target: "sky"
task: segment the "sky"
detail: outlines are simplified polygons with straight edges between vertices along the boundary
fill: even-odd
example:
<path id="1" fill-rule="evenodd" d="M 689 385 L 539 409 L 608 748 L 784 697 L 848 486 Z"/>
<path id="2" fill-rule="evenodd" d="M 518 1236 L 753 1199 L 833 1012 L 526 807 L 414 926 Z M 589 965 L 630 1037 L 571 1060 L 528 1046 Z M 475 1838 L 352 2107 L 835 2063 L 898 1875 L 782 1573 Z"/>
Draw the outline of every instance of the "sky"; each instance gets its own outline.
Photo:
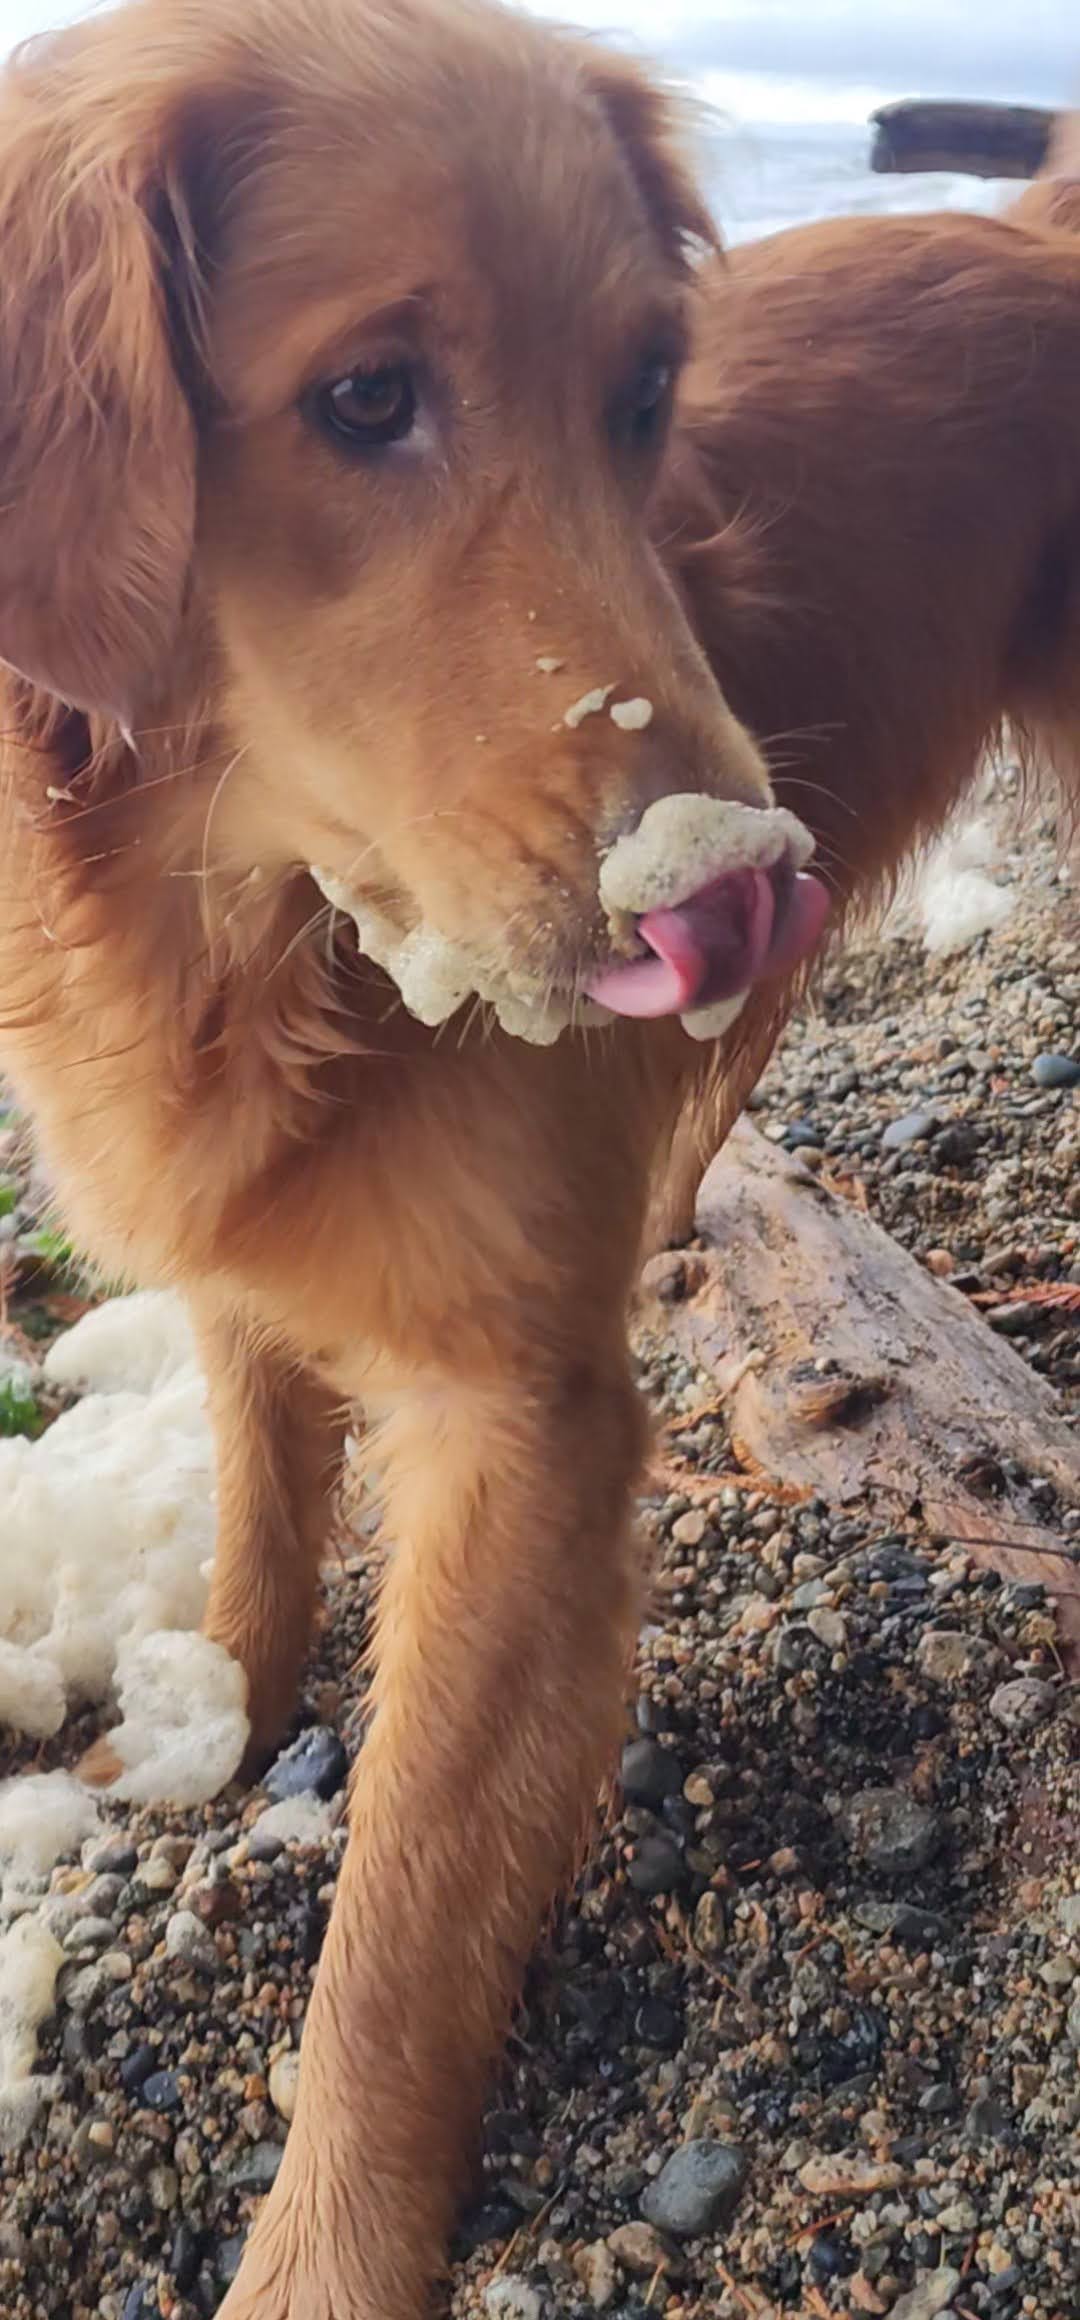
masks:
<path id="1" fill-rule="evenodd" d="M 1080 7 L 1075 0 L 530 0 L 537 13 L 558 15 L 630 39 L 664 64 L 706 83 L 711 101 L 747 120 L 863 120 L 874 104 L 899 95 L 978 97 L 1059 105 L 1080 100 Z M 74 0 L 0 0 L 0 51 L 35 31 L 86 11 Z"/>

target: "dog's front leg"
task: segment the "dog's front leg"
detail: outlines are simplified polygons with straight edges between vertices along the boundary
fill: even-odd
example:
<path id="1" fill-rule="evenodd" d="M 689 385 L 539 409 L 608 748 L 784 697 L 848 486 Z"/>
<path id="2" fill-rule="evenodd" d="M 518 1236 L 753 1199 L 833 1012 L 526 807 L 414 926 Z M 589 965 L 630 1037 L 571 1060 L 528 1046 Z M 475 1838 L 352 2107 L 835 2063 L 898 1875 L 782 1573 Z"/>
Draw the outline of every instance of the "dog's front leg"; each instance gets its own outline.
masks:
<path id="1" fill-rule="evenodd" d="M 378 1446 L 392 1549 L 378 1623 L 373 1717 L 352 1790 L 350 1837 L 305 2031 L 297 2108 L 279 2178 L 259 2217 L 224 2314 L 242 2320 L 420 2320 L 438 2275 L 488 2081 L 526 1960 L 548 1903 L 572 1863 L 618 1739 L 639 1591 L 628 1509 L 643 1446 L 643 1420 L 622 1352 L 550 1363 L 542 1378 L 509 1368 L 501 1383 L 415 1395 Z"/>

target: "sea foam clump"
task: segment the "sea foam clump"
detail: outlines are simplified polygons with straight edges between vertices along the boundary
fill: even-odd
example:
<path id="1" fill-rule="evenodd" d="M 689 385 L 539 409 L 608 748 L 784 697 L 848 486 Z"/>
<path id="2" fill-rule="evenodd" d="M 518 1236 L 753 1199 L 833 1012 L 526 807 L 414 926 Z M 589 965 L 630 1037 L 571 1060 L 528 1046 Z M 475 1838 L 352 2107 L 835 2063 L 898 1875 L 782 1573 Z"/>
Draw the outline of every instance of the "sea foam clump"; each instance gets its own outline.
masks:
<path id="1" fill-rule="evenodd" d="M 183 1306 L 171 1296 L 145 1293 L 111 1301 L 87 1315 L 50 1349 L 43 1366 L 50 1382 L 82 1393 L 38 1441 L 0 1440 L 0 1721 L 35 1739 L 56 1733 L 71 1708 L 119 1694 L 124 1719 L 112 1741 L 124 1769 L 115 1793 L 142 1801 L 193 1805 L 214 1795 L 239 1764 L 247 1738 L 243 1675 L 226 1654 L 195 1633 L 204 1610 L 214 1537 L 214 1466 L 202 1379 Z"/>

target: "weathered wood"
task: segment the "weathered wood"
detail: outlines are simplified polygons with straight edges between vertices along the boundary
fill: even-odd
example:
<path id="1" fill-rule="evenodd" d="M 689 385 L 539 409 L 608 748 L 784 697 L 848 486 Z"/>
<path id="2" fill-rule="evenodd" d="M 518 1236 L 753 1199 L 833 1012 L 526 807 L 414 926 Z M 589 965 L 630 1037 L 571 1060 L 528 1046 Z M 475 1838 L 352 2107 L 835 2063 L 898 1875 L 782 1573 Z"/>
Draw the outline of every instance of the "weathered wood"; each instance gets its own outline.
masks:
<path id="1" fill-rule="evenodd" d="M 871 169 L 879 173 L 955 172 L 985 178 L 1031 179 L 1039 174 L 1047 159 L 1055 117 L 1051 111 L 1020 105 L 903 100 L 885 105 L 870 115 L 875 134 L 870 160 Z"/>
<path id="2" fill-rule="evenodd" d="M 1055 1392 L 973 1311 L 961 1294 L 935 1279 L 851 1202 L 828 1191 L 802 1162 L 772 1147 L 744 1118 L 704 1178 L 696 1222 L 706 1250 L 690 1259 L 684 1301 L 666 1304 L 665 1326 L 727 1398 L 735 1452 L 784 1487 L 809 1491 L 887 1526 L 916 1509 L 929 1531 L 965 1541 L 973 1556 L 1014 1578 L 1040 1579 L 1059 1600 L 1061 1632 L 1080 1657 L 1080 1569 L 1049 1550 L 1064 1543 L 1034 1493 L 1015 1474 L 1052 1481 L 1066 1507 L 1080 1506 L 1080 1441 Z"/>

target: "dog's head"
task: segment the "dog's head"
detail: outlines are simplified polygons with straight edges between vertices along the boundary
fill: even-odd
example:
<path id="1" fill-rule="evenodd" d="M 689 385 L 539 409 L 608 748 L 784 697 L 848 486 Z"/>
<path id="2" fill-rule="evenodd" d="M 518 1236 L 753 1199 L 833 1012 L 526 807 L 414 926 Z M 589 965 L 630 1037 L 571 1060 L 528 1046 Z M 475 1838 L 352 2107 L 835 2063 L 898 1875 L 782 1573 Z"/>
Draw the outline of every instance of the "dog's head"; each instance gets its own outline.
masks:
<path id="1" fill-rule="evenodd" d="M 614 947 L 667 970 L 648 987 L 608 971 L 601 995 L 632 1012 L 673 1012 L 739 987 L 789 943 L 797 866 L 784 830 L 729 852 L 720 821 L 644 902 L 604 914 L 597 879 L 603 854 L 657 802 L 689 791 L 759 809 L 772 803 L 759 754 L 726 707 L 653 546 L 649 522 L 691 325 L 693 250 L 712 230 L 679 154 L 670 104 L 633 66 L 479 0 L 136 0 L 22 59 L 0 104 L 0 458 L 0 655 L 37 686 L 139 738 L 191 708 L 182 695 L 203 684 L 223 767 L 206 866 L 276 876 L 310 864 L 397 938 L 433 934 L 527 996 L 595 981 Z"/>

